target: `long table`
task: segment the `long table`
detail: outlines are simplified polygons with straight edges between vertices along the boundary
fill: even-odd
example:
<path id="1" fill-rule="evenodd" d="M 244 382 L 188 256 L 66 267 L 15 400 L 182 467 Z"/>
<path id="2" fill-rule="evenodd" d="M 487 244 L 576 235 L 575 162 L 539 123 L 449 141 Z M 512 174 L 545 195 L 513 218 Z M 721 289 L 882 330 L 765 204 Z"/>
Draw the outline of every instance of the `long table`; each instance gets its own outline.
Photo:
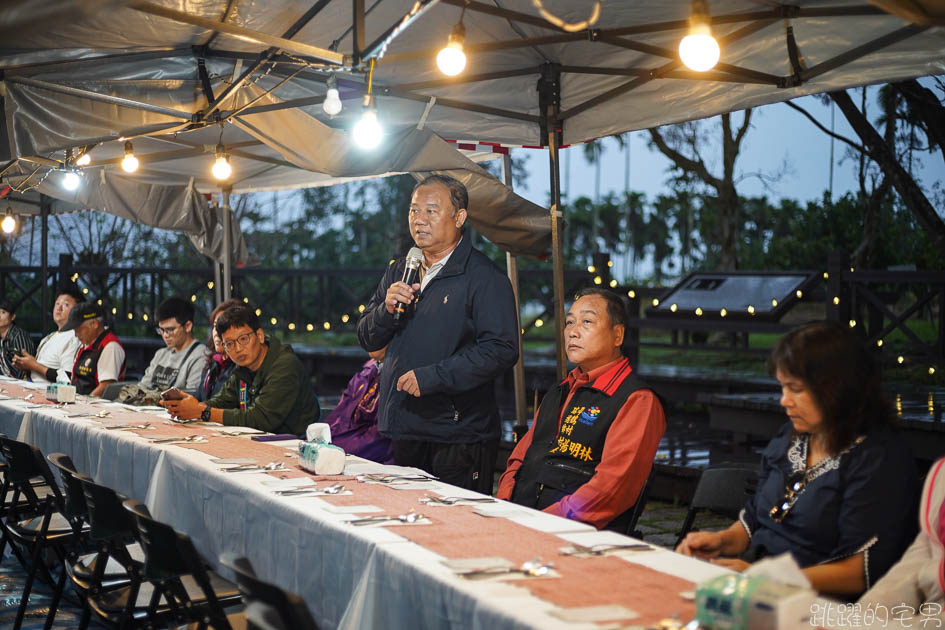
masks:
<path id="1" fill-rule="evenodd" d="M 501 501 L 480 505 L 432 506 L 418 501 L 425 496 L 480 496 L 436 481 L 389 484 L 357 480 L 357 476 L 411 472 L 348 456 L 344 476 L 314 477 L 296 467 L 295 444 L 262 443 L 229 433 L 231 428 L 173 424 L 164 412 L 134 410 L 112 403 L 90 401 L 58 408 L 42 400 L 43 393 L 0 379 L 0 432 L 38 446 L 43 453 L 69 453 L 79 470 L 126 495 L 144 501 L 155 517 L 188 534 L 206 559 L 220 570 L 219 555 L 228 551 L 248 556 L 261 577 L 304 597 L 321 628 L 489 628 L 593 628 L 650 625 L 669 616 L 692 619 L 695 582 L 726 572 L 719 567 L 657 548 L 598 556 L 562 555 L 561 550 L 571 544 L 632 543 L 632 539 Z M 482 580 L 465 579 L 443 561 L 497 556 L 516 567 L 536 557 L 555 564 L 550 576 L 498 575 Z M 314 481 L 319 488 L 341 482 L 347 489 L 343 495 L 313 497 L 276 496 L 275 488 Z M 268 472 L 227 473 L 213 458 L 251 458 L 261 463 L 283 462 L 287 469 Z M 412 509 L 425 515 L 420 523 L 355 527 L 346 521 L 372 514 L 404 515 Z M 155 444 L 155 436 L 195 436 L 204 441 L 178 444 Z"/>

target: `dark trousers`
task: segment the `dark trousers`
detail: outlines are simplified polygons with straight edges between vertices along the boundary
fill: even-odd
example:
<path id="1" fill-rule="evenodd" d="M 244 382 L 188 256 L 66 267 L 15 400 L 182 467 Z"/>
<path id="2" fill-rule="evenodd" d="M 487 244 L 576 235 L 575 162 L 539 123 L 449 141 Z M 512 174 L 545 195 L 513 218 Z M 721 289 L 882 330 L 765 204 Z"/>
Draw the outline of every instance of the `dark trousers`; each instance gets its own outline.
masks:
<path id="1" fill-rule="evenodd" d="M 466 444 L 450 444 L 410 440 L 393 440 L 394 461 L 395 465 L 415 467 L 421 469 L 438 478 L 445 483 L 491 495 L 493 487 L 493 472 L 496 464 L 498 442 L 496 440 Z"/>

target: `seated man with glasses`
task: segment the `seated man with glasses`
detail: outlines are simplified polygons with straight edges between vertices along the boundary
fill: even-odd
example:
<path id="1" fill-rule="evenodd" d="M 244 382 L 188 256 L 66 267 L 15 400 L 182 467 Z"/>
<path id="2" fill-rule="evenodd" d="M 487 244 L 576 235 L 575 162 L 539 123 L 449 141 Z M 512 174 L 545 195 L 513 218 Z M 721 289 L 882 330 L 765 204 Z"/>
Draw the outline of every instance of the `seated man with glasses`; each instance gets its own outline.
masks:
<path id="1" fill-rule="evenodd" d="M 318 421 L 320 410 L 304 367 L 290 346 L 282 344 L 274 338 L 266 338 L 256 314 L 249 306 L 241 304 L 227 309 L 217 317 L 215 329 L 227 354 L 238 367 L 225 383 L 221 392 L 204 403 L 187 393 L 181 400 L 168 400 L 161 403 L 174 416 L 183 420 L 198 419 L 230 425 L 250 427 L 269 432 L 302 435 L 309 424 Z"/>
<path id="2" fill-rule="evenodd" d="M 193 333 L 195 310 L 191 302 L 179 297 L 171 297 L 164 300 L 157 308 L 155 319 L 158 323 L 156 331 L 162 338 L 167 347 L 158 350 L 148 367 L 139 384 L 141 388 L 163 390 L 172 387 L 191 393 L 195 393 L 200 383 L 201 373 L 207 352 L 206 346 L 194 338 Z"/>
<path id="3" fill-rule="evenodd" d="M 893 426 L 895 414 L 883 395 L 879 370 L 870 354 L 846 327 L 824 321 L 793 330 L 779 341 L 767 363 L 781 385 L 781 403 L 789 420 L 763 451 L 757 492 L 743 508 L 739 520 L 721 532 L 692 532 L 678 545 L 677 552 L 704 558 L 740 571 L 762 556 L 790 552 L 815 589 L 822 593 L 848 597 L 858 595 L 878 580 L 900 557 L 916 533 L 915 514 L 918 495 L 918 474 L 908 446 Z"/>

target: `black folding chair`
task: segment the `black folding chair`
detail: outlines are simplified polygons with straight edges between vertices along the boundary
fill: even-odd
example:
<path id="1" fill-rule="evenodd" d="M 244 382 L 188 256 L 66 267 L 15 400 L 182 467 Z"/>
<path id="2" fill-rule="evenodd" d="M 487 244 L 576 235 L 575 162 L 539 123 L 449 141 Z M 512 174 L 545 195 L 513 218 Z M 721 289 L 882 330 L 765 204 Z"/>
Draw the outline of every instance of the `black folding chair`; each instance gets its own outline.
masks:
<path id="1" fill-rule="evenodd" d="M 195 622 L 200 630 L 210 627 L 220 630 L 233 630 L 224 609 L 241 603 L 240 593 L 236 585 L 208 569 L 189 537 L 176 531 L 170 526 L 153 519 L 145 506 L 140 502 L 129 499 L 124 502 L 124 506 L 133 516 L 138 532 L 138 540 L 144 552 L 145 560 L 142 572 L 143 578 L 154 585 L 154 591 L 146 613 L 151 619 L 161 617 L 164 608 L 181 623 Z"/>
<path id="2" fill-rule="evenodd" d="M 43 480 L 35 478 L 31 481 L 31 491 L 27 493 L 20 489 L 19 484 L 14 485 L 9 474 L 9 465 L 2 456 L 2 451 L 0 451 L 0 557 L 2 557 L 7 545 L 10 541 L 8 531 L 1 525 L 7 522 L 8 513 L 14 519 L 20 520 L 29 516 L 34 516 L 41 513 L 43 508 L 41 501 L 49 494 L 50 490 Z M 11 549 L 24 571 L 28 570 L 29 564 L 15 545 L 11 545 Z M 6 438 L 6 434 L 0 434 L 0 439 Z"/>
<path id="3" fill-rule="evenodd" d="M 637 530 L 637 526 L 639 519 L 643 513 L 648 500 L 650 489 L 655 472 L 655 467 L 652 467 L 650 472 L 646 481 L 638 496 L 634 505 L 616 518 L 603 529 L 621 533 L 630 536 L 642 539 L 643 534 Z"/>
<path id="4" fill-rule="evenodd" d="M 708 468 L 703 471 L 695 491 L 686 516 L 676 542 L 677 546 L 692 528 L 696 515 L 701 511 L 708 511 L 735 519 L 743 508 L 748 498 L 754 494 L 757 487 L 758 477 L 756 470 L 751 468 L 721 467 L 719 468 Z"/>
<path id="5" fill-rule="evenodd" d="M 237 584 L 242 595 L 243 601 L 246 605 L 246 616 L 250 630 L 317 630 L 317 625 L 306 603 L 299 596 L 260 579 L 256 574 L 249 560 L 232 553 L 226 553 L 220 556 L 221 563 L 235 572 Z"/>
<path id="6" fill-rule="evenodd" d="M 68 506 L 46 461 L 38 449 L 30 445 L 4 437 L 0 439 L 0 449 L 8 464 L 8 477 L 14 489 L 14 497 L 22 494 L 27 500 L 32 516 L 10 512 L 3 526 L 15 545 L 22 545 L 30 554 L 26 580 L 13 627 L 17 630 L 21 627 L 35 579 L 39 576 L 45 577 L 54 588 L 54 595 L 46 618 L 45 629 L 51 628 L 66 580 L 67 549 L 78 542 L 85 526 L 84 515 L 76 511 L 74 504 Z M 43 561 L 43 553 L 51 549 L 64 567 L 57 581 Z M 40 499 L 34 490 L 32 479 L 37 477 L 41 478 L 50 491 L 45 498 Z"/>

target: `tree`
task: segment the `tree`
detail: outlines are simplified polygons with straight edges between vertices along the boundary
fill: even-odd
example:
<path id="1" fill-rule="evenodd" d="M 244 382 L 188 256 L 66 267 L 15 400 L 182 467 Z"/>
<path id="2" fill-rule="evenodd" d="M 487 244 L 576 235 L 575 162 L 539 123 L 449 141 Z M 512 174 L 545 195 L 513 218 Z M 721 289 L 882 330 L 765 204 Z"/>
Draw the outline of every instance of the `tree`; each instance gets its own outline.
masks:
<path id="1" fill-rule="evenodd" d="M 681 178 L 699 182 L 714 192 L 714 207 L 718 214 L 717 233 L 701 235 L 719 246 L 719 267 L 724 270 L 733 270 L 738 267 L 737 248 L 739 233 L 739 199 L 736 187 L 736 162 L 747 132 L 751 125 L 752 109 L 745 109 L 743 115 L 741 125 L 733 128 L 732 114 L 727 113 L 720 116 L 721 146 L 721 172 L 711 173 L 702 152 L 709 143 L 704 125 L 700 120 L 667 127 L 661 132 L 655 128 L 649 130 L 652 145 L 673 162 L 673 168 L 679 172 Z"/>

